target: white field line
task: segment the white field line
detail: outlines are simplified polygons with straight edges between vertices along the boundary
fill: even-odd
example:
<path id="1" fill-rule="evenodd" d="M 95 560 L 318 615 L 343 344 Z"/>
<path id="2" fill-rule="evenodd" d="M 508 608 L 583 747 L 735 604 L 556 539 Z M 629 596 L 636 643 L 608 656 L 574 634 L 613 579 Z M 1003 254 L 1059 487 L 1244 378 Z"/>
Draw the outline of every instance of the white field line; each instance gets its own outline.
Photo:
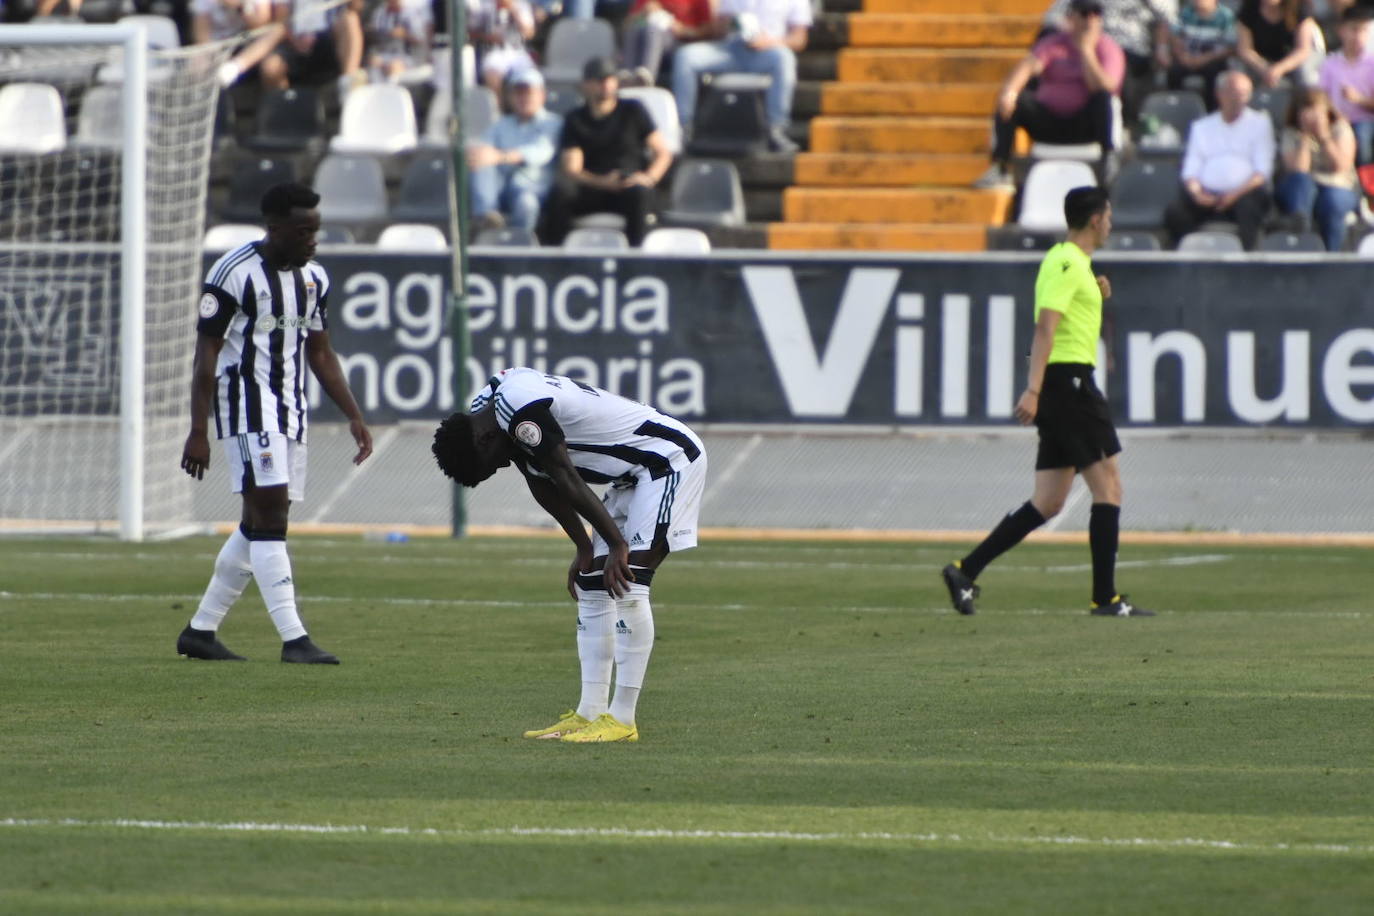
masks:
<path id="1" fill-rule="evenodd" d="M 400 826 L 141 820 L 137 819 L 1 818 L 0 828 L 121 829 L 125 830 L 324 835 L 348 835 L 434 837 L 473 840 L 492 838 L 548 837 L 683 841 L 748 841 L 753 840 L 824 843 L 867 842 L 933 844 L 995 843 L 1004 845 L 1115 848 L 1191 849 L 1270 853 L 1321 853 L 1366 856 L 1374 855 L 1374 846 L 1342 843 L 1260 843 L 1208 838 L 1093 837 L 1070 835 L 1037 835 L 871 832 L 814 832 L 775 830 L 737 830 L 569 827 L 505 827 L 474 829 L 417 828 Z"/>

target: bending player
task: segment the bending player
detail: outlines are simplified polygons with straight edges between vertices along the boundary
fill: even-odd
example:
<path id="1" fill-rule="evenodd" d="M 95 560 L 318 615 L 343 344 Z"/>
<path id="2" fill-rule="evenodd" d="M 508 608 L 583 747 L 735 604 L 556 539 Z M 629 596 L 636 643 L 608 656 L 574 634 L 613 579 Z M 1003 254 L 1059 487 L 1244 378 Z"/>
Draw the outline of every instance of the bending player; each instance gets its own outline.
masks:
<path id="1" fill-rule="evenodd" d="M 471 488 L 512 463 L 521 471 L 535 500 L 559 523 L 577 548 L 567 576 L 568 590 L 577 604 L 577 647 L 583 677 L 580 703 L 548 727 L 525 732 L 525 737 L 576 742 L 637 741 L 636 706 L 655 638 L 649 589 L 656 570 L 669 553 L 696 546 L 698 513 L 706 475 L 707 459 L 701 440 L 688 426 L 647 406 L 576 381 L 526 368 L 510 368 L 492 378 L 472 402 L 470 414 L 454 413 L 437 429 L 432 449 L 445 475 Z M 587 484 L 610 485 L 600 500 Z M 594 530 L 588 538 L 583 520 Z"/>

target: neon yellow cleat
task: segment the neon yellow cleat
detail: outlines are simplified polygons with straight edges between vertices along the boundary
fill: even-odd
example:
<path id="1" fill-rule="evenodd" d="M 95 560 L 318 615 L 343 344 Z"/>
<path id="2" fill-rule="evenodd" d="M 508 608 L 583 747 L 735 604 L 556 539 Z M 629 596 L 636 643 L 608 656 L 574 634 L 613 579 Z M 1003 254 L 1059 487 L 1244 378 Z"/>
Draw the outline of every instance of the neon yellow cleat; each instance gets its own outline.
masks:
<path id="1" fill-rule="evenodd" d="M 607 713 L 602 715 L 585 727 L 563 734 L 560 740 L 567 742 L 585 743 L 600 742 L 615 742 L 620 741 L 637 742 L 639 738 L 637 727 L 633 725 L 625 725 Z"/>
<path id="2" fill-rule="evenodd" d="M 525 731 L 522 737 L 536 739 L 559 739 L 577 730 L 585 728 L 592 724 L 589 720 L 579 715 L 573 710 L 569 709 L 562 714 L 557 722 L 550 726 L 540 729 Z"/>

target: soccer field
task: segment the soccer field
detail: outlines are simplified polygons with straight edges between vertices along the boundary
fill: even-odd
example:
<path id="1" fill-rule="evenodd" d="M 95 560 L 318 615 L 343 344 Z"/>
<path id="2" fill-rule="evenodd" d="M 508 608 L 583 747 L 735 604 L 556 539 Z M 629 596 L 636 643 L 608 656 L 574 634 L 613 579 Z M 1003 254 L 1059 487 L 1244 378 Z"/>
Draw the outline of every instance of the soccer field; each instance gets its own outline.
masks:
<path id="1" fill-rule="evenodd" d="M 948 609 L 937 570 L 962 548 L 912 544 L 713 542 L 668 561 L 654 584 L 658 639 L 640 710 L 640 744 L 596 746 L 522 740 L 521 730 L 546 724 L 578 697 L 572 606 L 561 587 L 571 549 L 556 539 L 415 540 L 404 544 L 293 537 L 297 589 L 314 638 L 344 660 L 340 668 L 280 665 L 276 635 L 252 588 L 220 633 L 249 663 L 191 663 L 172 650 L 210 571 L 218 538 L 132 546 L 103 540 L 1 540 L 0 552 L 0 913 L 125 913 L 1368 913 L 1374 904 L 1374 747 L 1368 550 L 1126 546 L 1120 587 L 1161 616 L 1127 621 L 1087 616 L 1087 547 L 1027 543 L 985 573 L 979 616 L 963 619 Z"/>

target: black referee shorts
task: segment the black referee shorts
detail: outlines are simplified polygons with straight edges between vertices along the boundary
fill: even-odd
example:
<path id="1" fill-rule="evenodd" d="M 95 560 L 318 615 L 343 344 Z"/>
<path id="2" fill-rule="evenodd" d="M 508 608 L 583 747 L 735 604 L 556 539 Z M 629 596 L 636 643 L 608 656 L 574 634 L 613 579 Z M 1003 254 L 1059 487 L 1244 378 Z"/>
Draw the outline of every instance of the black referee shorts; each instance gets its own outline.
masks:
<path id="1" fill-rule="evenodd" d="M 1055 363 L 1047 366 L 1039 398 L 1039 405 L 1035 421 L 1040 436 L 1035 470 L 1071 468 L 1079 471 L 1122 450 L 1109 411 L 1106 399 L 1095 383 L 1091 366 L 1084 364 Z"/>

